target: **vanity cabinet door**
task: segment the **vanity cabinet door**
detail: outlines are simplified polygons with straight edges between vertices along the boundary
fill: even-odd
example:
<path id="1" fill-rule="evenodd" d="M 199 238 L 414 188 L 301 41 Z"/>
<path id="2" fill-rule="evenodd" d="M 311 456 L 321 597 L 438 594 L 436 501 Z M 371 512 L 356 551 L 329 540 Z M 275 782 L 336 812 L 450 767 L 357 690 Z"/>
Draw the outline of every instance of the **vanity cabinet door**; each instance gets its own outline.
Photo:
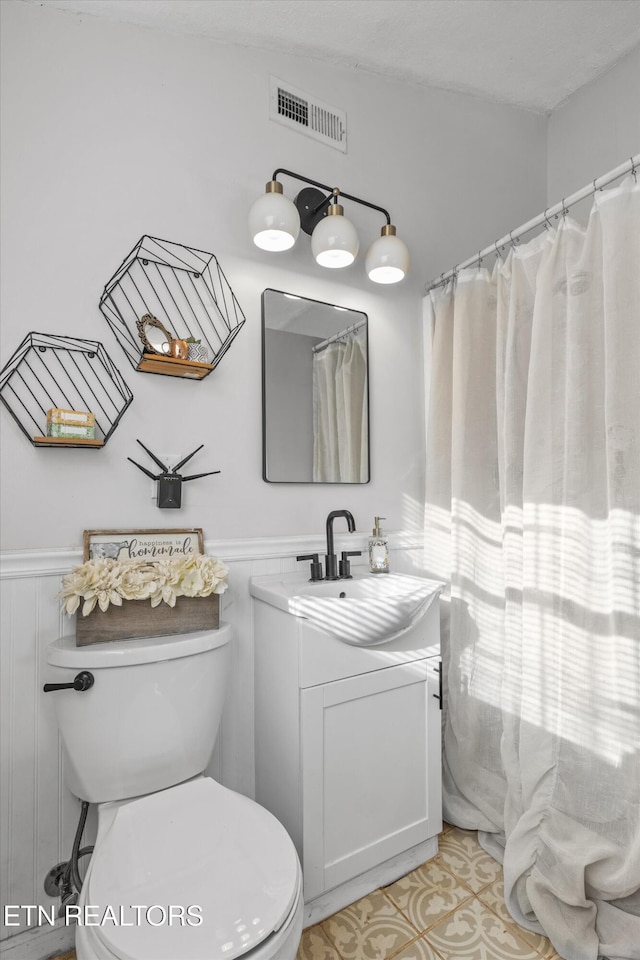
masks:
<path id="1" fill-rule="evenodd" d="M 303 859 L 305 900 L 309 900 L 436 835 L 441 826 L 440 789 L 440 721 L 436 662 L 434 658 L 382 669 L 375 672 L 301 690 L 301 746 L 303 793 Z"/>

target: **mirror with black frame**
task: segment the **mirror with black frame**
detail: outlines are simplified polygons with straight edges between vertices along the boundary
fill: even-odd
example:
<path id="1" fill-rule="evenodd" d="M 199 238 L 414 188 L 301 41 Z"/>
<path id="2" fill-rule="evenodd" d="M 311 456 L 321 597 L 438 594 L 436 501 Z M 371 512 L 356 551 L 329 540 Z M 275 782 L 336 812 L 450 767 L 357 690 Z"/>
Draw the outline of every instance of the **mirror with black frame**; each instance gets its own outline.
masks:
<path id="1" fill-rule="evenodd" d="M 262 295 L 263 479 L 268 482 L 297 483 L 367 483 L 370 479 L 368 371 L 368 315 L 358 311 L 267 288 Z"/>

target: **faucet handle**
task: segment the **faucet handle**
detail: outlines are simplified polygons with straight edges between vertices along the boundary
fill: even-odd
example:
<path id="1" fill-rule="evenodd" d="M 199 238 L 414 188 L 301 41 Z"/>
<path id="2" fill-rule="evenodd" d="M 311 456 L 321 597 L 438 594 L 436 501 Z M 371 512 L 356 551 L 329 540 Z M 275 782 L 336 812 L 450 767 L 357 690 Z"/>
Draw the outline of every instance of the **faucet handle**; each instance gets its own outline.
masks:
<path id="1" fill-rule="evenodd" d="M 339 575 L 341 579 L 353 578 L 350 570 L 350 562 L 348 557 L 361 555 L 361 551 L 343 551 L 341 554 L 341 559 L 339 563 Z"/>
<path id="2" fill-rule="evenodd" d="M 324 579 L 323 576 L 322 565 L 319 559 L 319 555 L 316 553 L 314 554 L 296 556 L 296 561 L 311 560 L 310 569 L 311 574 L 310 579 L 311 582 L 316 582 Z"/>

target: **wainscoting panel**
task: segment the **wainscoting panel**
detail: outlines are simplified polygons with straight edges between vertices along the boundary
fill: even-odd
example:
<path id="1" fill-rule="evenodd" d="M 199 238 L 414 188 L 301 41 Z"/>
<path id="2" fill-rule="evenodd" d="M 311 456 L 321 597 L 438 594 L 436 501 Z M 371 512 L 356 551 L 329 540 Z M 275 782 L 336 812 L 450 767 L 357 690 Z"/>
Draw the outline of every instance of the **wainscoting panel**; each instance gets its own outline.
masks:
<path id="1" fill-rule="evenodd" d="M 34 904 L 48 908 L 55 903 L 44 894 L 43 879 L 50 868 L 69 857 L 80 809 L 79 801 L 71 795 L 64 784 L 63 764 L 52 695 L 43 694 L 42 687 L 47 680 L 46 645 L 58 636 L 74 632 L 74 623 L 61 614 L 58 594 L 61 576 L 82 560 L 80 551 L 51 550 L 7 553 L 0 556 L 0 706 L 0 801 L 2 829 L 0 836 L 0 885 L 5 905 Z M 234 625 L 232 664 L 219 738 L 207 773 L 227 786 L 250 797 L 254 796 L 254 713 L 253 628 L 249 579 L 254 576 L 299 569 L 295 556 L 302 553 L 325 552 L 324 538 L 313 536 L 244 541 L 206 542 L 206 552 L 222 559 L 229 567 L 229 589 L 221 598 L 221 619 Z M 403 548 L 392 554 L 392 568 L 418 573 L 422 549 L 405 541 Z M 361 549 L 366 563 L 367 537 L 363 534 L 336 536 L 336 550 Z M 92 843 L 95 835 L 95 813 L 91 810 L 82 845 Z M 24 927 L 3 928 L 2 938 L 24 933 Z"/>
<path id="2" fill-rule="evenodd" d="M 48 908 L 56 902 L 45 896 L 42 882 L 50 867 L 68 856 L 65 852 L 71 848 L 79 807 L 79 802 L 65 790 L 62 780 L 61 751 L 52 702 L 42 691 L 46 669 L 45 647 L 62 632 L 58 598 L 59 575 L 36 575 L 2 581 L 0 665 L 1 741 L 2 764 L 0 774 L 2 836 L 0 845 L 1 885 L 9 904 L 40 904 Z"/>

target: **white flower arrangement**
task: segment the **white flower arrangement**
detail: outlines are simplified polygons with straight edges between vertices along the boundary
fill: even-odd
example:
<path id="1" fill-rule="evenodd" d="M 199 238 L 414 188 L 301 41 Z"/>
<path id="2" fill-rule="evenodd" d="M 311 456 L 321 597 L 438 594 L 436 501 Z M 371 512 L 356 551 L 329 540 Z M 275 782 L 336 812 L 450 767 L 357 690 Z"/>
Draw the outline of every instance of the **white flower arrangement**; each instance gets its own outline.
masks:
<path id="1" fill-rule="evenodd" d="M 194 554 L 152 561 L 144 559 L 117 560 L 110 558 L 93 559 L 75 567 L 71 573 L 63 577 L 61 595 L 63 609 L 69 617 L 78 611 L 82 602 L 81 616 L 88 616 L 97 605 L 104 613 L 111 604 L 122 606 L 123 600 L 149 600 L 154 608 L 163 602 L 174 608 L 177 597 L 204 597 L 225 592 L 228 586 L 227 580 L 228 568 L 215 557 Z"/>

